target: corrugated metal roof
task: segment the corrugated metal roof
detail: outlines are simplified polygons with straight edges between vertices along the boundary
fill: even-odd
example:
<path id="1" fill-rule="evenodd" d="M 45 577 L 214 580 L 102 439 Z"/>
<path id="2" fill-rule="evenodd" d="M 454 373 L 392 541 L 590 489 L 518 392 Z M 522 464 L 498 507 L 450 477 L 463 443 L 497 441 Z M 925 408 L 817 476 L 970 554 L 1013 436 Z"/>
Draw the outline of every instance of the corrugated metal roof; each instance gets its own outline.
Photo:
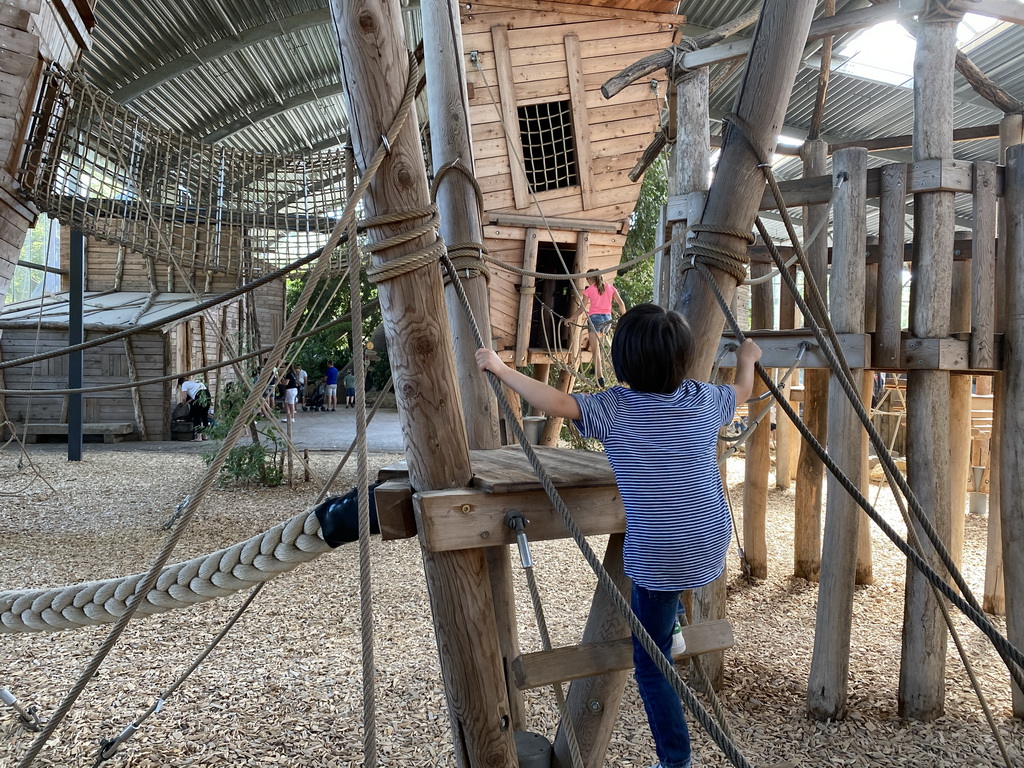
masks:
<path id="1" fill-rule="evenodd" d="M 171 5 L 163 0 L 103 0 L 96 8 L 95 46 L 84 62 L 89 77 L 102 88 L 164 126 L 207 141 L 222 142 L 252 151 L 297 151 L 330 146 L 344 141 L 348 124 L 340 82 L 337 53 L 327 0 L 182 0 Z M 832 71 L 821 134 L 830 143 L 907 134 L 913 131 L 913 90 Z M 1000 86 L 1020 99 L 1024 96 L 1024 28 L 1004 24 L 970 47 L 970 59 Z M 685 34 L 694 35 L 721 25 L 760 5 L 759 0 L 577 0 L 583 5 L 679 12 L 686 18 Z M 798 72 L 783 133 L 798 140 L 807 134 L 816 97 L 820 41 L 811 41 L 805 50 L 807 64 Z M 1002 113 L 984 100 L 957 75 L 954 112 L 955 128 L 997 124 Z M 713 119 L 731 111 L 743 69 L 738 69 L 727 78 L 710 99 Z M 997 161 L 998 141 L 988 139 L 956 143 L 955 157 L 966 160 Z M 403 12 L 407 45 L 414 48 L 423 34 L 417 6 L 406 2 Z M 775 165 L 781 179 L 801 175 L 800 160 L 786 157 Z M 911 159 L 909 147 L 876 152 L 871 163 Z M 837 13 L 868 6 L 867 0 L 838 0 Z M 712 65 L 712 82 L 728 68 L 729 63 Z M 849 34 L 835 40 L 836 53 L 853 35 Z M 958 200 L 958 214 L 968 216 L 967 203 Z M 838 52 L 833 59 L 833 70 L 844 62 Z"/>
<path id="2" fill-rule="evenodd" d="M 199 304 L 202 300 L 187 293 L 162 293 L 155 298 L 143 314 L 138 314 L 147 304 L 151 294 L 144 292 L 92 292 L 84 294 L 84 329 L 105 331 L 122 330 L 153 322 L 159 322 L 177 312 Z M 5 305 L 0 313 L 0 330 L 25 327 L 34 328 L 39 324 L 67 325 L 69 314 L 68 293 L 50 294 L 42 300 L 34 299 Z"/>

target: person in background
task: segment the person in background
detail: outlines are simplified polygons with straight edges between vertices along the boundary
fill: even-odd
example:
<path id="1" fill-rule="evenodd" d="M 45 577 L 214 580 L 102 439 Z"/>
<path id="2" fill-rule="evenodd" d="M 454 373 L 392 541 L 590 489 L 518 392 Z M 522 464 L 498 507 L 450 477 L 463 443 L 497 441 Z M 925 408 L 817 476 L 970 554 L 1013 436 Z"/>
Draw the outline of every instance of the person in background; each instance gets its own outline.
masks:
<path id="1" fill-rule="evenodd" d="M 308 380 L 308 373 L 299 365 L 296 374 L 296 378 L 298 385 L 298 405 L 304 405 L 305 401 L 305 392 Z"/>
<path id="2" fill-rule="evenodd" d="M 280 421 L 295 423 L 296 404 L 298 397 L 298 387 L 297 376 L 291 367 L 285 368 L 285 373 L 281 380 L 282 384 L 284 407 L 284 417 Z"/>
<path id="3" fill-rule="evenodd" d="M 620 385 L 594 394 L 567 394 L 507 366 L 492 349 L 478 349 L 477 364 L 534 406 L 552 416 L 572 419 L 581 435 L 602 440 L 624 505 L 627 526 L 623 554 L 625 572 L 632 580 L 631 609 L 663 655 L 670 660 L 680 592 L 704 586 L 721 576 L 731 535 L 731 520 L 717 463 L 718 430 L 731 422 L 737 403 L 749 399 L 761 350 L 749 338 L 737 349 L 735 381 L 733 385 L 716 385 L 684 378 L 693 344 L 689 325 L 679 313 L 651 304 L 640 304 L 621 316 L 611 347 L 612 363 Z M 644 704 L 661 768 L 691 768 L 691 745 L 682 706 L 675 690 L 635 636 L 633 658 L 638 689 Z"/>
<path id="4" fill-rule="evenodd" d="M 180 390 L 180 402 L 187 403 L 190 408 L 190 417 L 193 427 L 193 442 L 200 442 L 207 439 L 207 435 L 201 431 L 210 425 L 209 412 L 211 403 L 208 390 L 205 384 L 198 381 L 194 381 L 189 377 L 179 377 L 178 382 Z"/>
<path id="5" fill-rule="evenodd" d="M 356 378 L 350 370 L 344 377 L 343 382 L 345 389 L 346 399 L 345 408 L 355 408 L 355 390 Z"/>
<path id="6" fill-rule="evenodd" d="M 328 361 L 325 373 L 325 404 L 328 410 L 332 412 L 336 410 L 337 394 L 337 388 L 339 372 L 332 361 Z"/>
<path id="7" fill-rule="evenodd" d="M 620 295 L 613 285 L 606 283 L 596 269 L 588 269 L 587 286 L 583 292 L 583 302 L 566 321 L 570 321 L 585 310 L 588 317 L 588 345 L 592 355 L 593 367 L 599 387 L 605 388 L 603 373 L 601 342 L 606 331 L 611 327 L 612 317 L 612 305 L 614 300 L 622 316 L 627 310 Z"/>

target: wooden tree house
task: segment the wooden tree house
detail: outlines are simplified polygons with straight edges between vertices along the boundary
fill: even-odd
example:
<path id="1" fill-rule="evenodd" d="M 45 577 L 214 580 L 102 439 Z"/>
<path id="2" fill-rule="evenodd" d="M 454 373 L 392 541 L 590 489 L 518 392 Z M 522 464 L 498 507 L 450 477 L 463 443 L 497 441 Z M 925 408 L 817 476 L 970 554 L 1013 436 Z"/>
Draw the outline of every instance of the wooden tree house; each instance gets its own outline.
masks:
<path id="1" fill-rule="evenodd" d="M 599 93 L 602 83 L 625 66 L 672 43 L 684 18 L 671 13 L 677 3 L 660 0 L 561 3 L 532 0 L 496 0 L 486 3 L 461 4 L 460 10 L 475 171 L 484 199 L 484 243 L 493 257 L 528 271 L 568 274 L 618 265 L 640 185 L 628 178 L 658 126 L 667 86 L 664 77 L 643 80 L 607 100 Z M 496 269 L 490 287 L 491 324 L 496 348 L 502 357 L 518 366 L 549 364 L 554 356 L 564 359 L 578 350 L 578 336 L 558 327 L 557 318 L 570 315 L 577 307 L 578 295 L 565 281 L 544 280 Z"/>

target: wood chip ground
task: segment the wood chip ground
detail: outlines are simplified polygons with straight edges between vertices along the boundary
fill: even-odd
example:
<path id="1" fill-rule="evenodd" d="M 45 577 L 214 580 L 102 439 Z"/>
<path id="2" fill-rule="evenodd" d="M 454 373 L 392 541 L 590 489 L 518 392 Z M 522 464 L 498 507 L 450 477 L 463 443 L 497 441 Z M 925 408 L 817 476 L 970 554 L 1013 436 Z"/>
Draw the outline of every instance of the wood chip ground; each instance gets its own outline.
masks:
<path id="1" fill-rule="evenodd" d="M 752 586 L 741 581 L 735 549 L 730 555 L 730 616 L 738 644 L 726 654 L 725 684 L 721 694 L 736 741 L 755 767 L 789 760 L 800 766 L 905 766 L 947 768 L 1003 764 L 959 660 L 950 643 L 945 716 L 931 723 L 901 721 L 896 706 L 905 561 L 881 534 L 875 534 L 875 584 L 856 590 L 848 719 L 818 723 L 805 717 L 805 693 L 814 635 L 816 585 L 791 578 L 793 491 L 772 490 L 769 503 L 770 577 Z M 218 649 L 106 765 L 136 768 L 314 766 L 361 767 L 363 732 L 357 545 L 347 545 L 272 581 Z M 68 463 L 64 446 L 32 446 L 30 467 L 9 447 L 0 454 L 0 590 L 54 586 L 145 571 L 168 535 L 162 526 L 205 468 L 195 448 L 139 445 L 87 446 L 83 462 Z M 387 542 L 372 541 L 377 733 L 381 766 L 452 766 L 449 726 L 417 540 Z M 142 713 L 197 655 L 247 595 L 239 595 L 132 622 L 65 722 L 36 759 L 35 766 L 92 766 L 100 740 L 113 737 Z M 107 626 L 48 634 L 5 635 L 0 640 L 0 683 L 45 717 L 55 709 L 105 636 Z M 184 535 L 172 561 L 205 554 L 263 531 L 310 505 L 318 489 L 311 482 L 293 488 L 216 490 Z M 534 543 L 533 553 L 549 630 L 556 645 L 578 642 L 595 581 L 571 541 Z M 1019 761 L 1024 753 L 1024 726 L 1012 717 L 1007 672 L 981 634 L 959 616 L 956 621 L 1004 736 Z M 656 759 L 635 686 L 630 679 L 605 765 L 648 766 Z M 965 577 L 980 596 L 984 578 L 985 517 L 967 517 Z M 0 766 L 15 766 L 32 741 L 8 708 L 0 706 Z M 532 691 L 527 695 L 528 729 L 553 738 L 557 715 L 551 691 Z M 522 572 L 516 569 L 522 649 L 541 648 Z M 729 763 L 698 727 L 692 727 L 697 767 L 724 766 Z M 314 468 L 326 478 L 340 457 L 336 453 L 313 453 Z M 885 490 L 877 503 L 900 529 L 898 513 Z M 734 500 L 743 474 L 740 459 L 729 466 Z M 345 469 L 334 490 L 345 491 L 355 482 L 354 470 Z M 372 470 L 402 457 L 372 454 Z"/>

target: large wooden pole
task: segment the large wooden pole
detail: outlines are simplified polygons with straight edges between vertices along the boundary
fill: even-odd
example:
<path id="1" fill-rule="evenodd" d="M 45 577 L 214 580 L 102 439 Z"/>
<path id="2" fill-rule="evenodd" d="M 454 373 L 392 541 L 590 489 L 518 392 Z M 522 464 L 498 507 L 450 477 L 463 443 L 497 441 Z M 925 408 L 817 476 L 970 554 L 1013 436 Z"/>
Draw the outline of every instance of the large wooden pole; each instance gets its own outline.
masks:
<path id="1" fill-rule="evenodd" d="M 751 434 L 746 443 L 744 469 L 743 508 L 743 539 L 744 553 L 750 576 L 761 580 L 766 579 L 768 570 L 766 525 L 770 459 L 771 420 L 767 415 Z M 774 326 L 774 308 L 772 282 L 767 281 L 751 285 L 751 329 L 766 329 Z M 748 405 L 748 425 L 752 423 L 769 401 L 753 402 Z M 761 277 L 771 271 L 767 264 L 751 264 L 751 277 Z M 752 397 L 758 396 L 766 391 L 768 387 L 759 379 L 755 379 Z"/>
<path id="2" fill-rule="evenodd" d="M 983 607 L 986 612 L 1001 615 L 1005 612 L 1005 596 L 1002 557 L 1002 538 L 1000 517 L 1001 487 L 1001 448 L 1002 420 L 1006 402 L 1005 389 L 1005 378 L 1002 373 L 997 373 L 992 377 L 993 405 L 993 427 L 990 444 L 990 477 L 988 539 Z M 996 263 L 997 277 L 995 282 L 996 294 L 995 331 L 1005 330 L 1007 273 L 1006 226 L 1008 210 L 1004 196 L 998 207 L 998 229 Z M 1005 154 L 1010 147 L 1024 142 L 1024 115 L 1005 115 L 1000 124 L 1000 162 L 1005 163 Z"/>
<path id="3" fill-rule="evenodd" d="M 675 138 L 671 154 L 671 175 L 668 181 L 671 195 L 689 195 L 688 220 L 672 224 L 671 236 L 676 237 L 683 231 L 689 222 L 699 216 L 703 206 L 703 195 L 708 188 L 708 173 L 710 165 L 709 90 L 708 68 L 702 67 L 678 76 L 674 84 L 675 94 Z M 669 255 L 672 268 L 669 273 L 669 290 L 666 306 L 676 306 L 682 289 L 684 274 L 679 262 L 683 257 L 685 243 L 678 243 L 670 249 Z"/>
<path id="4" fill-rule="evenodd" d="M 746 232 L 751 231 L 765 185 L 759 162 L 771 154 L 782 126 L 815 5 L 814 0 L 765 0 L 755 33 L 743 80 L 733 111 L 749 132 L 753 148 L 734 125 L 726 129 L 714 182 L 700 217 L 703 224 Z M 724 324 L 724 316 L 711 289 L 697 269 L 685 272 L 678 298 L 673 307 L 688 319 L 696 342 L 688 373 L 692 379 L 708 380 Z M 725 615 L 724 593 L 724 577 L 694 594 L 694 621 L 703 621 Z M 700 241 L 739 253 L 746 253 L 747 239 L 730 235 L 705 233 L 700 236 Z M 737 279 L 724 271 L 712 270 L 713 277 L 728 305 L 736 292 Z M 720 684 L 722 677 L 722 653 L 704 659 L 712 685 Z"/>
<path id="5" fill-rule="evenodd" d="M 949 435 L 950 372 L 937 370 L 911 370 L 908 375 L 908 482 L 947 547 L 950 526 Z M 944 338 L 949 334 L 954 230 L 954 193 L 936 192 L 915 195 L 915 215 L 910 333 L 918 338 Z M 947 632 L 932 588 L 921 574 L 908 566 L 898 707 L 902 717 L 930 720 L 942 715 Z M 919 23 L 914 69 L 915 120 L 913 153 L 916 160 L 953 158 L 952 125 L 953 80 L 957 19 Z M 936 569 L 942 568 L 922 530 L 917 526 L 923 554 Z"/>
<path id="6" fill-rule="evenodd" d="M 950 376 L 950 401 L 949 405 L 950 421 L 950 497 L 951 501 L 950 536 L 950 554 L 959 569 L 962 562 L 964 541 L 968 478 L 971 464 L 972 394 L 973 376 L 959 374 Z M 969 333 L 971 329 L 971 298 L 972 292 L 971 261 L 954 261 L 951 288 L 951 333 Z"/>
<path id="7" fill-rule="evenodd" d="M 428 112 L 430 124 L 431 152 L 436 183 L 435 197 L 439 210 L 441 235 L 448 245 L 483 244 L 481 211 L 471 177 L 474 166 L 459 13 L 458 6 L 450 0 L 422 0 L 421 9 Z M 473 449 L 493 449 L 501 446 L 497 403 L 489 383 L 474 361 L 476 342 L 463 306 L 454 286 L 448 283 L 444 293 L 450 321 L 457 373 L 462 389 L 463 407 L 469 447 Z M 523 698 L 508 674 L 512 660 L 519 655 L 518 632 L 508 546 L 485 549 L 491 583 L 505 680 L 514 729 L 525 730 L 526 722 Z M 480 270 L 466 269 L 458 272 L 484 345 L 491 346 L 488 283 Z"/>
<path id="8" fill-rule="evenodd" d="M 1024 472 L 1024 410 L 1017 408 L 1005 408 L 1001 428 L 1001 490 L 1000 513 L 1006 604 L 1007 638 L 1018 648 L 1024 644 L 1024 499 L 1019 488 L 1019 480 Z M 1009 148 L 1006 154 L 1004 197 L 1007 267 L 1006 318 L 1003 365 L 1004 388 L 1008 402 L 1018 402 L 1024 395 L 1024 355 L 1020 351 L 1024 342 L 1024 268 L 1020 265 L 1024 255 L 1024 144 Z M 1013 713 L 1015 717 L 1024 717 L 1024 692 L 1013 686 Z"/>
<path id="9" fill-rule="evenodd" d="M 472 476 L 443 287 L 438 264 L 429 264 L 378 284 L 378 288 L 406 451 L 410 482 L 414 490 L 432 490 L 465 486 Z M 456 766 L 513 766 L 517 764 L 509 704 L 501 668 L 501 656 L 488 571 L 483 550 L 434 553 L 424 551 L 424 566 L 452 726 Z M 401 11 L 397 0 L 331 0 L 332 18 L 337 39 L 355 154 L 363 172 L 397 114 L 408 75 L 408 56 L 402 35 Z M 425 207 L 430 201 L 416 120 L 413 110 L 369 187 L 365 205 L 368 216 Z M 431 232 L 373 255 L 374 267 L 429 247 L 435 236 Z M 377 242 L 410 228 L 410 223 L 370 228 L 370 240 Z"/>
<path id="10" fill-rule="evenodd" d="M 848 678 L 851 624 L 857 553 L 856 545 L 862 510 L 830 474 L 829 481 L 813 655 L 808 686 L 808 712 L 817 719 L 841 719 L 845 713 Z M 867 151 L 861 148 L 839 150 L 833 157 L 833 178 L 846 180 L 834 192 L 835 227 L 833 239 L 830 316 L 838 333 L 859 333 L 863 331 L 866 234 L 866 187 Z M 828 435 L 842 435 L 843 439 L 829 442 L 829 452 L 841 470 L 858 486 L 862 485 L 864 441 L 855 436 L 864 434 L 864 428 L 834 374 L 830 379 L 828 406 Z M 863 369 L 852 369 L 854 387 L 860 392 Z"/>
<path id="11" fill-rule="evenodd" d="M 821 514 L 823 495 L 824 466 L 820 459 L 804 440 L 801 445 L 797 468 L 795 497 L 794 576 L 811 581 L 818 581 L 821 562 Z M 827 222 L 822 221 L 829 215 L 825 206 L 806 206 L 804 210 L 804 232 L 811 233 L 821 225 L 822 229 L 814 240 L 808 244 L 806 253 L 810 274 L 805 276 L 805 282 L 813 281 L 827 302 L 828 249 Z M 817 369 L 804 369 L 804 423 L 820 443 L 826 446 L 829 371 Z M 801 149 L 804 177 L 812 177 L 825 175 L 828 146 L 823 140 L 806 141 Z M 824 321 L 824 317 L 815 317 L 819 324 Z M 805 297 L 809 299 L 809 289 L 805 287 Z"/>
<path id="12" fill-rule="evenodd" d="M 738 128 L 730 123 L 726 129 L 714 183 L 709 191 L 701 219 L 705 225 L 746 232 L 751 230 L 765 186 L 760 164 L 762 158 L 768 158 L 777 143 L 815 5 L 811 0 L 766 0 L 757 24 L 744 76 L 733 111 L 749 133 L 753 148 Z M 691 378 L 706 380 L 709 376 L 725 320 L 714 295 L 698 270 L 688 270 L 685 275 L 679 299 L 675 307 L 690 321 L 696 344 L 689 370 Z M 700 236 L 701 241 L 731 252 L 746 253 L 747 239 L 727 234 L 707 233 Z M 737 278 L 721 270 L 712 270 L 714 278 L 728 305 L 736 291 Z"/>

